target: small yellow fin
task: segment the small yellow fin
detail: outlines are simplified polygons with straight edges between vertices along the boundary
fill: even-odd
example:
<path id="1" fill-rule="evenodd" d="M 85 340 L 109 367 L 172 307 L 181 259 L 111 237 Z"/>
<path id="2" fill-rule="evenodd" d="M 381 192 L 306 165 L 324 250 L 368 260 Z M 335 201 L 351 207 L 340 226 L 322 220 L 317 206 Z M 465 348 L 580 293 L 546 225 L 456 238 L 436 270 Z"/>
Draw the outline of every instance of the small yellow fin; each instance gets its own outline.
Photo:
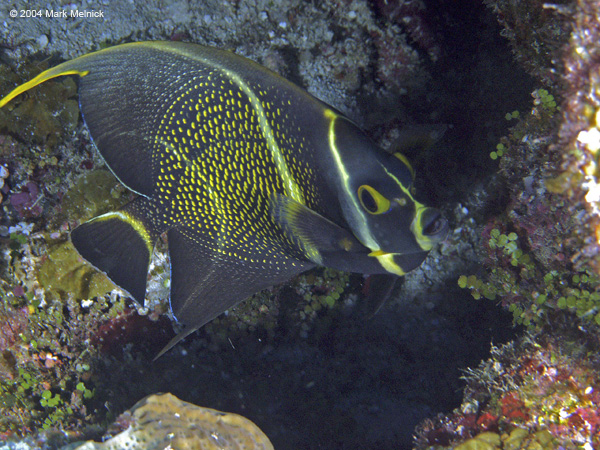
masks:
<path id="1" fill-rule="evenodd" d="M 0 101 L 0 108 L 4 107 L 6 104 L 19 95 L 48 80 L 61 76 L 73 75 L 77 75 L 82 77 L 88 75 L 89 70 L 82 71 L 70 69 L 64 65 L 69 65 L 68 63 L 64 63 L 47 70 L 41 73 L 31 80 L 21 85 L 16 88 L 3 98 Z"/>

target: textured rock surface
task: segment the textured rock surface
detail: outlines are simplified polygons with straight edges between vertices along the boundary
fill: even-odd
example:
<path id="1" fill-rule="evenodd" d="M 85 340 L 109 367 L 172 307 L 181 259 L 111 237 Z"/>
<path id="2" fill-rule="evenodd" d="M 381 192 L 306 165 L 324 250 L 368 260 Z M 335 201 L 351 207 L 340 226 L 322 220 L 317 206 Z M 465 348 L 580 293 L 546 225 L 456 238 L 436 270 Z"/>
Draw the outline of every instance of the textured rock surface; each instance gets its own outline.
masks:
<path id="1" fill-rule="evenodd" d="M 240 415 L 218 411 L 213 409 L 200 407 L 180 400 L 170 393 L 149 396 L 136 404 L 132 409 L 121 416 L 118 420 L 129 422 L 129 428 L 102 443 L 88 442 L 81 445 L 67 447 L 67 449 L 88 450 L 161 450 L 165 449 L 196 450 L 272 450 L 273 446 L 266 435 L 252 422 Z"/>

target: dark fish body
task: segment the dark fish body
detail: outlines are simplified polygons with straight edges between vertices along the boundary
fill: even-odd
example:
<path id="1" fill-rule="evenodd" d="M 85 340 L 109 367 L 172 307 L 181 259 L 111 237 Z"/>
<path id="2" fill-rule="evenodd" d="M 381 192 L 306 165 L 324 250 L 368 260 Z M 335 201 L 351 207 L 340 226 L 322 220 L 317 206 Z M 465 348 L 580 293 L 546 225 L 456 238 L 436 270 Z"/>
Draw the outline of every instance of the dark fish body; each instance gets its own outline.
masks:
<path id="1" fill-rule="evenodd" d="M 171 262 L 171 306 L 176 318 L 188 327 L 169 346 L 250 295 L 317 265 L 364 273 L 402 275 L 420 264 L 434 244 L 445 237 L 447 224 L 437 211 L 419 204 L 412 196 L 412 168 L 401 154 L 388 155 L 365 136 L 350 120 L 288 81 L 253 62 L 229 52 L 193 44 L 169 42 L 143 42 L 116 46 L 69 61 L 46 71 L 0 100 L 0 107 L 19 94 L 51 78 L 64 75 L 80 75 L 79 95 L 82 114 L 97 148 L 116 177 L 140 196 L 121 210 L 99 216 L 73 230 L 70 237 L 79 253 L 142 304 L 144 299 L 148 266 L 157 238 L 167 232 Z"/>

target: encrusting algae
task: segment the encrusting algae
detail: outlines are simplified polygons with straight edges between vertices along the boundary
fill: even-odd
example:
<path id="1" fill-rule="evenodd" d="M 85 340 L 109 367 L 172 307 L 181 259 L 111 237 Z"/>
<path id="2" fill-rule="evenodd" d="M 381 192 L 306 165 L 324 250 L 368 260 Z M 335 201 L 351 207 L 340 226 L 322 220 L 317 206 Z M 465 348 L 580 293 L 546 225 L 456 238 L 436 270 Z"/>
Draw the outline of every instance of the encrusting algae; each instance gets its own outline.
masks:
<path id="1" fill-rule="evenodd" d="M 180 400 L 170 393 L 149 396 L 136 404 L 130 411 L 126 412 L 118 419 L 119 423 L 128 423 L 127 429 L 102 443 L 92 442 L 69 446 L 67 450 L 164 450 L 168 449 L 187 450 L 273 450 L 273 446 L 267 436 L 250 420 L 240 415 L 197 406 Z"/>
<path id="2" fill-rule="evenodd" d="M 43 288 L 54 293 L 71 294 L 76 298 L 89 299 L 105 295 L 115 288 L 114 284 L 103 274 L 95 270 L 82 260 L 69 241 L 55 244 L 48 248 L 46 258 L 40 266 L 37 275 L 37 279 Z"/>

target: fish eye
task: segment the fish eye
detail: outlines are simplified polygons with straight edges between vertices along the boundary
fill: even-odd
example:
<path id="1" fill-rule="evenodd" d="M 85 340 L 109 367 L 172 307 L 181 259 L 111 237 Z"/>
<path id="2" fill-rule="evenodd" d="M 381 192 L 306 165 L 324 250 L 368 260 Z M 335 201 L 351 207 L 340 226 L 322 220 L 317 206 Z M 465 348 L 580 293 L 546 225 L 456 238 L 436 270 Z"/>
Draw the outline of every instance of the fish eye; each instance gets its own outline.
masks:
<path id="1" fill-rule="evenodd" d="M 362 185 L 357 189 L 358 197 L 363 208 L 369 213 L 375 215 L 381 214 L 387 212 L 390 208 L 391 204 L 389 200 L 372 187 L 367 185 Z"/>

